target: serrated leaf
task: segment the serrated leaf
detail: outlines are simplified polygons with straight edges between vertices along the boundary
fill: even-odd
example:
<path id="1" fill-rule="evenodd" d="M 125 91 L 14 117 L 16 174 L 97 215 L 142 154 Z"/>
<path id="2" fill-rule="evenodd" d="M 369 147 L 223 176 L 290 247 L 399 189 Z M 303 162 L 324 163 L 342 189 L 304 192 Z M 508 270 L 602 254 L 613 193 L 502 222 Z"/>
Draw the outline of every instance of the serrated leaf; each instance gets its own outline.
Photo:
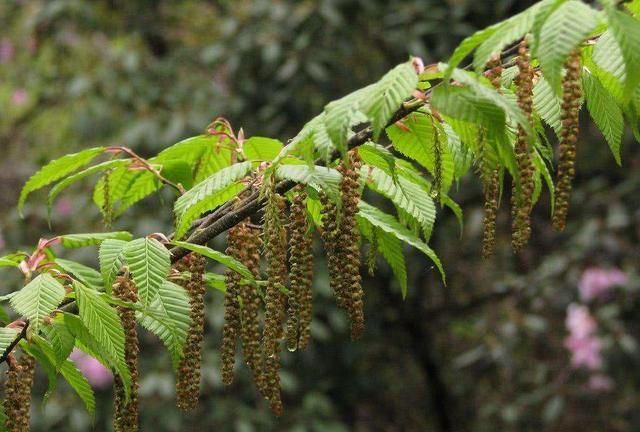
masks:
<path id="1" fill-rule="evenodd" d="M 43 399 L 43 406 L 47 404 L 49 398 L 55 390 L 57 386 L 57 369 L 54 363 L 55 359 L 55 355 L 49 343 L 44 339 L 38 335 L 33 335 L 30 343 L 28 344 L 22 340 L 20 345 L 23 350 L 31 356 L 35 358 L 47 375 L 48 381 L 48 387 Z"/>
<path id="2" fill-rule="evenodd" d="M 95 398 L 94 393 L 87 379 L 76 367 L 71 360 L 64 360 L 60 369 L 60 373 L 84 403 L 85 408 L 92 418 L 95 414 Z"/>
<path id="3" fill-rule="evenodd" d="M 104 286 L 107 293 L 110 293 L 113 284 L 118 273 L 121 269 L 125 262 L 124 255 L 124 249 L 128 242 L 121 240 L 109 239 L 102 242 L 99 251 L 99 258 L 100 270 L 104 282 Z"/>
<path id="4" fill-rule="evenodd" d="M 208 247 L 181 241 L 173 241 L 172 244 L 179 247 L 183 248 L 204 256 L 218 262 L 241 275 L 245 280 L 245 282 L 254 285 L 256 283 L 252 272 L 243 264 L 234 258 L 221 252 L 212 249 Z"/>
<path id="5" fill-rule="evenodd" d="M 271 161 L 276 158 L 283 148 L 283 144 L 278 140 L 270 138 L 254 136 L 246 140 L 242 145 L 242 151 L 247 160 L 254 161 Z"/>
<path id="6" fill-rule="evenodd" d="M 455 50 L 450 58 L 449 57 L 447 68 L 445 69 L 443 78 L 445 82 L 449 80 L 455 69 L 473 50 L 490 37 L 497 31 L 499 25 L 494 25 L 478 31 L 463 40 Z"/>
<path id="7" fill-rule="evenodd" d="M 325 107 L 323 119 L 326 130 L 335 147 L 343 153 L 347 151 L 346 144 L 352 129 L 355 125 L 366 123 L 369 119 L 364 113 L 364 106 L 369 103 L 368 99 L 375 90 L 375 85 L 373 84 L 361 89 L 360 89 L 337 100 L 331 102 Z"/>
<path id="8" fill-rule="evenodd" d="M 371 119 L 371 124 L 373 131 L 373 141 L 377 140 L 381 131 L 384 129 L 396 111 L 401 108 L 403 102 L 411 96 L 417 87 L 418 83 L 418 76 L 411 62 L 406 62 L 398 65 L 382 77 L 366 95 L 367 97 L 364 102 L 364 114 Z"/>
<path id="9" fill-rule="evenodd" d="M 306 165 L 280 165 L 276 171 L 277 178 L 291 180 L 297 183 L 309 185 L 319 190 L 325 191 L 331 196 L 337 196 L 339 193 L 341 178 L 340 173 L 335 169 L 314 165 L 310 166 Z"/>
<path id="10" fill-rule="evenodd" d="M 546 19 L 540 31 L 539 47 L 537 53 L 542 71 L 549 84 L 556 94 L 560 94 L 562 73 L 564 65 L 572 50 L 579 46 L 598 24 L 600 20 L 597 12 L 589 6 L 577 0 L 569 0 L 561 5 Z"/>
<path id="11" fill-rule="evenodd" d="M 394 178 L 396 177 L 395 168 L 395 158 L 391 152 L 384 147 L 380 145 L 372 143 L 367 143 L 358 147 L 358 153 L 362 160 L 368 165 L 373 166 L 383 171 L 388 175 Z"/>
<path id="12" fill-rule="evenodd" d="M 75 234 L 70 234 L 59 236 L 62 245 L 66 248 L 76 248 L 100 245 L 103 241 L 113 239 L 128 241 L 132 239 L 131 233 L 124 231 L 119 232 L 97 233 Z"/>
<path id="13" fill-rule="evenodd" d="M 68 358 L 72 351 L 75 344 L 75 338 L 67 328 L 62 317 L 56 317 L 50 324 L 43 327 L 43 331 L 51 345 L 54 356 L 54 362 L 57 368 L 60 368 L 63 362 Z"/>
<path id="14" fill-rule="evenodd" d="M 115 209 L 113 217 L 119 217 L 130 207 L 158 190 L 162 187 L 162 184 L 156 175 L 146 170 L 144 171 L 134 171 L 135 175 L 131 179 L 126 188 L 120 197 L 119 205 Z"/>
<path id="15" fill-rule="evenodd" d="M 17 329 L 13 328 L 4 327 L 0 327 L 0 353 L 4 353 L 7 348 L 11 345 L 18 335 L 19 331 Z"/>
<path id="16" fill-rule="evenodd" d="M 45 317 L 52 313 L 59 305 L 65 297 L 65 290 L 64 286 L 49 274 L 44 273 L 39 275 L 14 295 L 10 300 L 10 304 L 15 311 L 29 319 L 30 323 L 30 329 L 37 334 Z"/>
<path id="17" fill-rule="evenodd" d="M 142 238 L 129 242 L 124 249 L 124 255 L 134 282 L 137 288 L 140 303 L 144 306 L 148 306 L 156 296 L 160 287 L 167 278 L 171 266 L 169 250 L 157 240 L 152 238 Z"/>
<path id="18" fill-rule="evenodd" d="M 640 82 L 640 53 L 638 52 L 640 45 L 640 21 L 629 15 L 612 7 L 605 8 L 610 28 L 620 48 L 625 65 L 625 92 L 626 100 L 629 99 L 633 90 Z"/>
<path id="19" fill-rule="evenodd" d="M 99 272 L 92 268 L 76 262 L 60 258 L 56 258 L 55 263 L 61 267 L 65 273 L 67 273 L 73 276 L 81 282 L 97 290 L 103 289 L 103 278 Z"/>
<path id="20" fill-rule="evenodd" d="M 191 324 L 189 297 L 186 292 L 181 286 L 169 281 L 164 281 L 159 290 L 155 298 L 148 307 L 141 311 L 137 311 L 136 315 L 139 321 L 142 325 L 161 339 L 171 354 L 174 368 L 177 367 L 182 356 L 183 347 Z"/>
<path id="21" fill-rule="evenodd" d="M 75 336 L 82 342 L 89 346 L 93 352 L 88 353 L 108 361 L 108 366 L 114 368 L 122 378 L 125 383 L 126 393 L 130 392 L 130 374 L 125 361 L 124 350 L 125 339 L 124 330 L 118 315 L 115 310 L 102 298 L 98 292 L 78 282 L 73 283 L 79 310 L 79 318 L 89 334 L 95 341 L 87 340 L 82 332 L 76 327 L 68 327 L 73 334 L 76 329 Z M 67 316 L 64 321 L 67 322 Z"/>
<path id="22" fill-rule="evenodd" d="M 588 109 L 592 118 L 599 129 L 603 134 L 618 165 L 621 165 L 620 149 L 624 125 L 624 121 L 622 111 L 611 94 L 607 92 L 597 78 L 585 70 L 583 74 L 583 85 Z"/>
<path id="23" fill-rule="evenodd" d="M 21 192 L 18 203 L 18 209 L 21 211 L 29 194 L 58 180 L 76 171 L 88 163 L 104 151 L 105 147 L 94 147 L 77 153 L 66 155 L 47 164 L 32 176 L 28 180 Z"/>
<path id="24" fill-rule="evenodd" d="M 560 113 L 561 111 L 561 100 L 555 93 L 547 81 L 544 77 L 540 77 L 533 89 L 533 103 L 535 111 L 549 126 L 553 128 L 557 136 L 559 136 L 561 131 Z"/>
<path id="25" fill-rule="evenodd" d="M 186 232 L 193 221 L 204 212 L 212 209 L 222 204 L 239 192 L 237 182 L 248 174 L 251 168 L 251 162 L 242 162 L 223 169 L 212 175 L 181 196 L 175 203 L 174 210 L 177 219 L 176 238 L 182 237 Z"/>
<path id="26" fill-rule="evenodd" d="M 440 272 L 443 282 L 445 282 L 445 274 L 441 263 L 435 252 L 417 236 L 401 224 L 397 220 L 394 216 L 387 214 L 361 200 L 359 206 L 358 218 L 363 218 L 369 223 L 385 232 L 393 235 L 401 241 L 406 243 L 416 248 L 430 258 Z"/>
<path id="27" fill-rule="evenodd" d="M 375 235 L 375 240 L 378 250 L 388 264 L 391 268 L 400 286 L 402 298 L 406 298 L 407 290 L 407 276 L 406 265 L 401 242 L 398 238 L 384 231 L 373 226 L 364 218 L 359 218 L 358 222 L 360 230 L 372 243 Z"/>
<path id="28" fill-rule="evenodd" d="M 204 276 L 204 278 L 208 286 L 221 292 L 226 292 L 226 280 L 225 276 L 220 274 L 207 272 Z"/>
<path id="29" fill-rule="evenodd" d="M 182 186 L 186 190 L 192 188 L 194 183 L 193 172 L 191 165 L 187 161 L 181 160 L 170 160 L 161 164 L 162 166 L 160 173 L 162 176 L 174 184 Z"/>

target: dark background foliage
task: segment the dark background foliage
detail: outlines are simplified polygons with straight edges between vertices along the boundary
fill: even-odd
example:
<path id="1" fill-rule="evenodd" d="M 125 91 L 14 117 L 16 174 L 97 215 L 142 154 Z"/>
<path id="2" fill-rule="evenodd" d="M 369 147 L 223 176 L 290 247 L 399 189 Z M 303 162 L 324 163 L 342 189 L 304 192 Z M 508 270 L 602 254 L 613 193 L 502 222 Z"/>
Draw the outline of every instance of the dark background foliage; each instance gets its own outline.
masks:
<path id="1" fill-rule="evenodd" d="M 431 244 L 445 263 L 449 283 L 445 288 L 432 268 L 415 251 L 407 250 L 410 290 L 404 302 L 387 268 L 381 265 L 375 278 L 365 278 L 367 329 L 362 341 L 350 343 L 346 319 L 333 304 L 322 257 L 317 259 L 316 298 L 312 346 L 306 353 L 284 354 L 283 380 L 286 415 L 276 420 L 259 399 L 244 368 L 239 368 L 236 383 L 228 389 L 221 385 L 218 356 L 222 318 L 222 295 L 210 292 L 201 404 L 195 415 L 182 415 L 174 406 L 173 377 L 168 356 L 153 336 L 143 335 L 142 389 L 142 430 L 169 431 L 211 430 L 230 431 L 514 431 L 633 430 L 640 427 L 637 411 L 639 350 L 637 279 L 640 159 L 636 144 L 625 144 L 622 168 L 616 166 L 600 134 L 585 119 L 579 152 L 577 185 L 567 231 L 561 235 L 550 230 L 548 198 L 544 193 L 534 213 L 533 241 L 519 257 L 511 254 L 507 202 L 499 215 L 498 254 L 488 261 L 480 258 L 482 203 L 477 177 L 462 181 L 454 196 L 465 211 L 463 235 L 450 212 L 442 212 Z M 247 133 L 288 139 L 327 102 L 371 82 L 411 54 L 421 56 L 426 63 L 444 61 L 464 36 L 526 8 L 532 1 L 410 0 L 299 0 L 173 1 L 161 0 L 5 0 L 0 5 L 0 253 L 30 248 L 40 236 L 102 229 L 98 211 L 91 206 L 90 188 L 75 187 L 57 203 L 50 232 L 43 193 L 29 203 L 22 221 L 14 208 L 21 185 L 37 167 L 54 157 L 94 145 L 126 145 L 147 156 L 183 138 L 202 132 L 213 117 L 224 116 Z M 630 279 L 606 300 L 589 305 L 598 322 L 605 360 L 603 372 L 613 381 L 608 391 L 590 389 L 588 372 L 572 369 L 563 341 L 567 334 L 564 324 L 567 304 L 578 301 L 577 283 L 583 271 L 590 266 L 622 268 Z M 33 431 L 110 430 L 111 391 L 99 390 L 99 410 L 93 426 L 68 388 L 62 385 L 45 408 L 36 402 L 32 419 Z M 132 209 L 115 226 L 141 235 L 157 231 L 170 232 L 171 208 L 157 196 Z M 19 280 L 6 276 L 3 291 L 17 290 Z M 92 263 L 94 255 L 74 257 Z M 43 393 L 45 382 L 40 379 L 37 396 Z"/>

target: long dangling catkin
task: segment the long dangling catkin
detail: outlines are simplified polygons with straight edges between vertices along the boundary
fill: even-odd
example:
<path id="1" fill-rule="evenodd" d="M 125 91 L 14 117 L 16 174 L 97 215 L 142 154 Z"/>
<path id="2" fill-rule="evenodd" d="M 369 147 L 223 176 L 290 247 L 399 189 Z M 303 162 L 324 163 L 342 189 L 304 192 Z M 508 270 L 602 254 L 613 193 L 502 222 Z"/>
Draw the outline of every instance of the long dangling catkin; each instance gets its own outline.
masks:
<path id="1" fill-rule="evenodd" d="M 310 227 L 306 213 L 306 201 L 307 195 L 303 186 L 299 185 L 294 188 L 294 196 L 290 211 L 290 253 L 289 257 L 290 269 L 290 289 L 288 299 L 287 342 L 287 348 L 291 351 L 306 347 L 308 343 L 312 311 L 312 291 L 311 293 L 313 260 L 312 251 L 312 238 L 309 232 Z"/>
<path id="2" fill-rule="evenodd" d="M 35 359 L 29 356 L 25 355 L 19 360 L 11 353 L 7 359 L 8 369 L 6 373 L 7 377 L 5 385 L 5 398 L 3 402 L 4 411 L 7 418 L 5 427 L 8 432 L 28 432 L 30 424 L 31 393 L 34 381 L 35 363 Z"/>
<path id="3" fill-rule="evenodd" d="M 189 279 L 181 283 L 189 295 L 191 325 L 184 346 L 184 354 L 177 371 L 176 386 L 177 407 L 185 411 L 194 409 L 197 405 L 200 392 L 200 385 L 202 350 L 202 345 L 205 319 L 204 314 L 204 297 L 206 290 L 204 275 L 206 264 L 206 258 L 194 253 L 190 253 L 181 259 L 175 266 L 178 271 L 191 273 Z"/>
<path id="4" fill-rule="evenodd" d="M 580 77 L 581 73 L 580 50 L 575 50 L 570 56 L 566 66 L 566 73 L 563 80 L 563 91 L 561 107 L 561 119 L 562 127 L 559 146 L 559 161 L 557 179 L 555 191 L 555 201 L 553 218 L 552 222 L 555 229 L 561 232 L 565 228 L 573 179 L 575 175 L 575 169 L 576 147 L 579 130 L 579 114 L 581 93 Z"/>
<path id="5" fill-rule="evenodd" d="M 267 190 L 267 202 L 264 219 L 264 245 L 267 264 L 267 282 L 265 298 L 266 306 L 263 337 L 264 373 L 267 387 L 265 396 L 270 402 L 272 411 L 277 415 L 281 415 L 283 410 L 281 397 L 279 372 L 280 366 L 280 344 L 283 337 L 283 325 L 285 314 L 286 295 L 282 291 L 284 287 L 287 270 L 286 264 L 287 252 L 287 235 L 285 225 L 281 218 L 285 209 L 285 203 L 283 197 L 271 190 Z"/>
<path id="6" fill-rule="evenodd" d="M 321 235 L 325 246 L 330 286 L 334 293 L 338 306 L 342 308 L 346 308 L 347 302 L 347 296 L 344 287 L 341 257 L 341 249 L 339 246 L 339 234 L 338 221 L 339 217 L 337 204 L 331 200 L 324 192 L 320 196 L 322 206 L 323 224 L 323 228 Z"/>
<path id="7" fill-rule="evenodd" d="M 519 175 L 519 191 L 515 180 L 512 195 L 512 212 L 513 216 L 512 227 L 512 246 L 515 251 L 519 251 L 528 243 L 531 232 L 530 217 L 534 187 L 534 169 L 531 156 L 532 148 L 529 144 L 529 138 L 524 128 L 519 124 L 516 138 L 515 153 Z M 520 44 L 516 61 L 519 72 L 515 79 L 517 90 L 518 105 L 526 116 L 528 122 L 532 127 L 532 116 L 533 104 L 532 100 L 533 90 L 533 69 L 530 62 L 526 38 Z"/>
<path id="8" fill-rule="evenodd" d="M 130 399 L 126 402 L 124 385 L 120 377 L 116 376 L 114 380 L 114 432 L 134 432 L 138 430 L 138 416 L 139 412 L 138 399 L 139 378 L 138 373 L 138 367 L 139 349 L 135 313 L 133 309 L 117 306 L 116 308 L 125 332 L 125 358 L 131 377 Z M 133 303 L 138 302 L 137 290 L 134 283 L 127 277 L 119 276 L 113 287 L 113 292 L 114 297 Z"/>
<path id="9" fill-rule="evenodd" d="M 495 240 L 496 222 L 498 209 L 499 187 L 499 179 L 500 175 L 499 168 L 490 166 L 487 162 L 486 157 L 487 147 L 486 134 L 483 129 L 480 138 L 480 149 L 481 153 L 480 162 L 480 175 L 483 186 L 484 202 L 483 234 L 482 251 L 482 257 L 487 258 L 493 255 L 495 247 Z M 488 72 L 488 77 L 495 89 L 501 91 L 502 66 L 500 56 L 497 55 L 492 57 L 487 64 Z"/>
<path id="10" fill-rule="evenodd" d="M 342 260 L 344 268 L 344 287 L 347 292 L 348 307 L 351 323 L 351 336 L 353 340 L 360 337 L 364 329 L 364 293 L 361 282 L 360 267 L 360 234 L 356 218 L 361 192 L 359 180 L 361 160 L 356 149 L 350 153 L 349 164 L 343 171 L 343 177 L 341 185 L 341 191 L 343 199 L 342 214 L 340 225 L 340 244 L 342 248 Z"/>
<path id="11" fill-rule="evenodd" d="M 266 386 L 263 371 L 260 344 L 261 339 L 259 313 L 261 304 L 261 300 L 256 287 L 249 284 L 240 284 L 239 295 L 242 303 L 241 316 L 241 334 L 243 354 L 246 362 L 252 373 L 257 387 L 263 394 Z M 251 227 L 247 219 L 242 225 L 240 244 L 240 253 L 237 257 L 253 274 L 257 278 L 260 273 L 260 251 L 262 244 L 260 236 L 260 227 Z"/>
<path id="12" fill-rule="evenodd" d="M 224 303 L 224 317 L 223 336 L 221 348 L 222 380 L 225 385 L 230 385 L 234 379 L 233 371 L 235 362 L 236 346 L 237 339 L 240 334 L 241 329 L 240 312 L 240 305 L 239 301 L 241 276 L 235 271 L 228 269 L 225 273 L 225 281 L 226 289 Z M 245 227 L 244 224 L 238 224 L 229 230 L 226 254 L 237 258 L 241 254 L 242 248 L 242 232 Z"/>

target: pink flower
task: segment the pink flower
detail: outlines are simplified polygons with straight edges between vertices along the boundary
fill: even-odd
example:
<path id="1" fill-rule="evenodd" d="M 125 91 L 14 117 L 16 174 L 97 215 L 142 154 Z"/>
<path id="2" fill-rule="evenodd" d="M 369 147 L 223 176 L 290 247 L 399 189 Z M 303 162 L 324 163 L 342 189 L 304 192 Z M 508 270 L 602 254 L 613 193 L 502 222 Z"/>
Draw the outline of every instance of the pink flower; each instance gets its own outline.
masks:
<path id="1" fill-rule="evenodd" d="M 597 329 L 597 323 L 590 314 L 588 309 L 585 305 L 569 304 L 567 311 L 566 326 L 570 333 L 565 340 L 565 346 L 571 353 L 571 363 L 574 368 L 579 368 L 583 367 L 592 370 L 597 370 L 602 367 L 601 343 L 597 336 L 594 334 Z"/>
<path id="2" fill-rule="evenodd" d="M 595 374 L 590 377 L 588 384 L 589 389 L 595 392 L 607 392 L 613 389 L 614 384 L 610 377 L 606 375 L 602 374 Z"/>
<path id="3" fill-rule="evenodd" d="M 11 100 L 13 105 L 19 106 L 23 105 L 27 102 L 28 98 L 28 94 L 26 90 L 23 88 L 19 88 L 14 91 L 13 95 Z"/>
<path id="4" fill-rule="evenodd" d="M 14 53 L 14 47 L 11 41 L 7 38 L 3 38 L 0 42 L 0 64 L 4 64 L 8 63 L 13 59 Z"/>
<path id="5" fill-rule="evenodd" d="M 75 363 L 77 367 L 87 379 L 92 386 L 97 389 L 101 389 L 109 387 L 113 380 L 113 376 L 110 370 L 104 367 L 98 360 L 79 350 L 74 349 L 69 358 Z"/>
<path id="6" fill-rule="evenodd" d="M 55 212 L 61 216 L 66 217 L 71 215 L 73 211 L 73 200 L 67 197 L 63 197 L 56 203 L 55 208 Z"/>
<path id="7" fill-rule="evenodd" d="M 614 286 L 625 284 L 628 279 L 625 273 L 616 268 L 611 270 L 594 267 L 585 270 L 582 275 L 579 285 L 580 296 L 583 301 L 588 302 L 597 298 L 605 298 Z"/>

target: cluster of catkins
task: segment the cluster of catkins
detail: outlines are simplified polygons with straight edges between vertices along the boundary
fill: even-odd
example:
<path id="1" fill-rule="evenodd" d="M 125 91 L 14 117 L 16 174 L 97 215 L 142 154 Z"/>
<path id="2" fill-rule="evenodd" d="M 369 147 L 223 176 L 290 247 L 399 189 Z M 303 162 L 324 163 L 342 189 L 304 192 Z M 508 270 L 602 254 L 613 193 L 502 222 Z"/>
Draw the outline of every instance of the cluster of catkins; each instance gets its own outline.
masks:
<path id="1" fill-rule="evenodd" d="M 5 394 L 5 398 L 3 402 L 3 406 L 6 417 L 6 430 L 10 432 L 28 432 L 30 420 L 31 394 L 34 380 L 35 364 L 35 360 L 32 356 L 24 355 L 18 360 L 12 353 L 7 357 L 8 368 L 6 373 Z"/>
<path id="2" fill-rule="evenodd" d="M 200 373 L 202 354 L 202 345 L 204 329 L 204 297 L 206 290 L 204 275 L 206 264 L 206 258 L 196 253 L 190 253 L 176 263 L 175 269 L 183 273 L 188 272 L 189 278 L 182 281 L 181 285 L 185 288 L 189 296 L 191 325 L 184 346 L 183 355 L 178 368 L 176 380 L 177 407 L 185 411 L 194 409 L 197 405 L 200 392 Z"/>
<path id="3" fill-rule="evenodd" d="M 519 178 L 518 184 L 514 181 L 512 197 L 512 246 L 515 251 L 519 251 L 527 244 L 531 234 L 530 217 L 534 187 L 534 169 L 531 155 L 533 150 L 529 143 L 529 138 L 524 128 L 519 124 L 515 147 L 515 155 L 518 168 Z M 514 80 L 517 87 L 517 98 L 519 107 L 525 115 L 528 122 L 532 127 L 533 97 L 533 83 L 534 71 L 530 63 L 529 53 L 527 47 L 527 42 L 524 38 L 519 45 L 516 61 L 518 69 L 518 74 Z"/>
<path id="4" fill-rule="evenodd" d="M 569 198 L 572 187 L 572 181 L 575 175 L 575 168 L 576 146 L 579 128 L 579 112 L 581 100 L 581 87 L 580 83 L 581 71 L 580 52 L 576 49 L 570 56 L 566 65 L 566 73 L 563 80 L 563 91 L 561 107 L 561 121 L 562 127 L 559 146 L 560 151 L 557 178 L 555 189 L 555 199 L 554 212 L 552 221 L 554 228 L 560 231 L 564 229 L 569 205 Z"/>
<path id="5" fill-rule="evenodd" d="M 481 131 L 480 148 L 481 153 L 480 160 L 480 177 L 483 185 L 484 203 L 483 236 L 482 249 L 482 256 L 486 258 L 490 257 L 493 253 L 495 246 L 495 240 L 496 222 L 498 209 L 500 172 L 498 167 L 492 166 L 486 159 L 486 147 L 488 144 L 485 131 Z M 497 55 L 492 57 L 487 64 L 488 72 L 488 78 L 491 82 L 494 88 L 499 91 L 501 87 L 502 72 L 503 70 L 500 57 L 501 56 Z"/>
<path id="6" fill-rule="evenodd" d="M 125 355 L 126 363 L 131 375 L 131 386 L 129 400 L 126 399 L 124 384 L 117 374 L 114 379 L 114 432 L 134 432 L 138 430 L 138 415 L 139 411 L 138 400 L 138 392 L 139 384 L 138 367 L 139 349 L 136 325 L 135 310 L 117 305 L 116 309 L 122 323 L 125 335 Z M 128 302 L 136 303 L 138 299 L 136 285 L 126 276 L 120 276 L 114 285 L 112 293 L 115 297 Z"/>
<path id="7" fill-rule="evenodd" d="M 322 195 L 323 211 L 323 238 L 327 255 L 331 287 L 334 291 L 338 305 L 348 312 L 351 323 L 351 335 L 353 339 L 359 338 L 364 329 L 364 309 L 363 300 L 364 294 L 361 282 L 360 268 L 360 235 L 356 219 L 361 192 L 359 180 L 361 161 L 357 152 L 353 150 L 348 158 L 337 168 L 342 175 L 341 192 L 342 200 L 340 208 L 336 203 L 331 202 L 326 195 Z"/>

